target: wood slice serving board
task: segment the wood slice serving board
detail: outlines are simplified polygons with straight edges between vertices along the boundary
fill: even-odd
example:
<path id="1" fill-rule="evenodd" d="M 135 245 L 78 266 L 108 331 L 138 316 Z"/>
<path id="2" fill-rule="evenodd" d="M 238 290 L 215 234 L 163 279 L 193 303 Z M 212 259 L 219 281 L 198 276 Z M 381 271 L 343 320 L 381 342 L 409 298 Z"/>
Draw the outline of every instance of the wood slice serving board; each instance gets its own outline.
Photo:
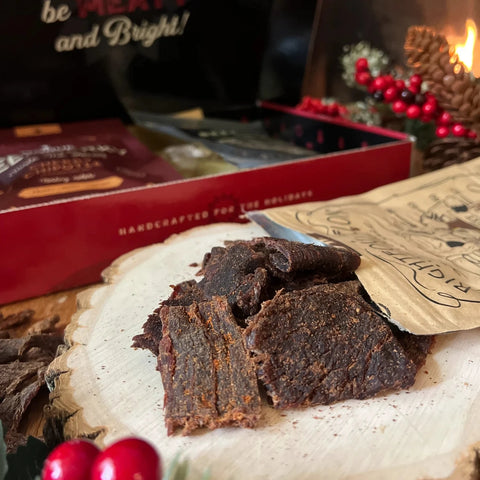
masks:
<path id="1" fill-rule="evenodd" d="M 228 428 L 202 432 L 186 437 L 179 435 L 167 436 L 164 424 L 162 384 L 154 356 L 150 352 L 132 348 L 132 337 L 141 332 L 146 318 L 171 291 L 171 285 L 194 277 L 204 253 L 228 239 L 246 239 L 266 234 L 254 224 L 216 224 L 197 228 L 173 237 L 165 242 L 131 252 L 117 260 L 105 273 L 105 284 L 82 293 L 79 298 L 79 309 L 66 333 L 69 349 L 51 365 L 49 375 L 57 377 L 51 399 L 53 409 L 65 415 L 64 433 L 68 437 L 97 434 L 97 441 L 102 447 L 126 435 L 137 435 L 152 441 L 168 464 L 180 451 L 191 464 L 191 479 L 209 468 L 212 480 L 275 479 L 306 480 L 350 479 L 415 480 L 425 479 L 466 478 L 480 440 L 480 329 L 438 336 L 434 350 L 411 389 L 361 401 L 350 401 L 298 410 L 277 411 L 266 404 L 263 408 L 263 419 L 256 429 Z"/>

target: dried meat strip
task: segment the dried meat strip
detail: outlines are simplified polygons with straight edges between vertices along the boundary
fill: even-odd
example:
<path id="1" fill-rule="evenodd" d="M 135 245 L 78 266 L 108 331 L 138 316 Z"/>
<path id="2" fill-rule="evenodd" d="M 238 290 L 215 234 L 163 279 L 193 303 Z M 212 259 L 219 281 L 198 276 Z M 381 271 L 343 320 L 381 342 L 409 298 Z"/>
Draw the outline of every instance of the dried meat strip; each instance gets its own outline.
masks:
<path id="1" fill-rule="evenodd" d="M 178 305 L 187 306 L 191 305 L 194 301 L 198 302 L 204 299 L 203 291 L 198 286 L 196 280 L 188 280 L 175 285 L 169 298 L 161 302 L 160 306 L 153 311 L 149 316 L 143 326 L 143 333 L 135 336 L 133 339 L 133 348 L 139 348 L 148 349 L 156 356 L 158 356 L 158 345 L 162 337 L 162 324 L 160 316 L 160 310 L 163 305 L 178 306 Z"/>
<path id="2" fill-rule="evenodd" d="M 38 371 L 42 369 L 46 363 L 37 361 L 31 362 L 21 362 L 17 360 L 0 367 L 0 400 L 2 400 L 6 395 L 11 394 L 22 389 L 25 384 L 32 381 L 36 381 L 38 375 Z"/>
<path id="3" fill-rule="evenodd" d="M 164 335 L 159 348 L 158 368 L 162 375 L 165 393 L 165 419 L 168 435 L 172 434 L 177 428 L 181 428 L 184 434 L 189 434 L 194 430 L 202 427 L 213 428 L 231 426 L 254 427 L 260 415 L 260 401 L 255 371 L 254 367 L 246 351 L 242 333 L 235 320 L 225 299 L 217 297 L 210 302 L 194 303 L 191 307 L 177 306 L 164 306 L 160 311 Z"/>
<path id="4" fill-rule="evenodd" d="M 26 387 L 10 395 L 7 395 L 0 403 L 0 416 L 4 429 L 7 434 L 11 431 L 16 431 L 25 412 L 30 404 L 44 384 L 43 376 L 44 372 L 43 368 L 35 378 L 33 382 L 29 383 Z"/>
<path id="5" fill-rule="evenodd" d="M 269 277 L 265 267 L 265 255 L 256 251 L 244 241 L 230 243 L 225 249 L 215 249 L 205 264 L 203 271 L 204 277 L 198 284 L 207 299 L 217 295 L 226 297 L 234 315 L 240 319 L 257 312 L 262 301 L 269 297 Z"/>
<path id="6" fill-rule="evenodd" d="M 12 361 L 16 360 L 20 355 L 20 351 L 25 343 L 25 339 L 21 338 L 0 338 L 0 364 L 5 364 Z"/>
<path id="7" fill-rule="evenodd" d="M 401 344 L 405 352 L 414 363 L 419 370 L 425 363 L 427 356 L 431 351 L 435 342 L 435 335 L 416 335 L 407 331 L 403 331 L 389 322 L 388 324 L 396 338 Z"/>
<path id="8" fill-rule="evenodd" d="M 316 245 L 268 237 L 262 237 L 253 240 L 252 243 L 258 245 L 263 245 L 269 252 L 269 260 L 272 266 L 282 272 L 288 273 L 302 271 L 311 271 L 315 270 L 330 276 L 334 276 L 344 274 L 348 274 L 356 270 L 360 264 L 360 256 L 354 251 L 350 249 Z"/>
<path id="9" fill-rule="evenodd" d="M 143 326 L 143 333 L 133 337 L 133 341 L 132 348 L 140 348 L 149 350 L 156 356 L 158 356 L 158 345 L 162 337 L 162 323 L 160 317 L 160 307 L 158 307 L 149 315 Z"/>
<path id="10" fill-rule="evenodd" d="M 0 338 L 0 416 L 5 432 L 5 439 L 8 451 L 14 451 L 19 445 L 23 443 L 26 437 L 17 431 L 24 414 L 39 391 L 45 384 L 44 376 L 47 366 L 53 359 L 59 345 L 63 344 L 63 337 L 56 334 L 33 334 L 18 338 Z"/>
<path id="11" fill-rule="evenodd" d="M 334 290 L 331 285 L 320 285 L 303 290 L 277 294 L 273 300 L 264 303 L 261 310 L 251 321 L 245 332 L 247 347 L 255 356 L 260 380 L 264 383 L 275 407 L 284 408 L 333 403 L 340 400 L 369 398 L 385 390 L 409 388 L 414 382 L 417 368 L 381 317 L 362 300 L 348 293 Z"/>
<path id="12" fill-rule="evenodd" d="M 260 400 L 254 363 L 250 359 L 244 343 L 243 333 L 236 323 L 226 299 L 221 297 L 215 297 L 209 302 L 198 303 L 198 310 L 190 309 L 207 325 L 207 337 L 210 341 L 211 349 L 214 355 L 214 367 L 217 395 L 217 409 L 220 413 L 222 418 L 222 424 L 229 425 L 238 424 L 245 427 L 253 427 L 257 421 L 260 407 Z"/>

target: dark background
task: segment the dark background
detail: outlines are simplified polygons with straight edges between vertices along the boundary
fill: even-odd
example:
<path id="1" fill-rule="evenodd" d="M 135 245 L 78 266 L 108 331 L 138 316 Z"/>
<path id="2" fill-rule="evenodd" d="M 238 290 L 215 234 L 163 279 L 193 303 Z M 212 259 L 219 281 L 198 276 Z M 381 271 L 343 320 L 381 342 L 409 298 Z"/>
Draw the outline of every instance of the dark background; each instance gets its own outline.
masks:
<path id="1" fill-rule="evenodd" d="M 162 14 L 180 14 L 187 9 L 191 13 L 183 35 L 159 38 L 149 49 L 134 41 L 124 46 L 109 47 L 104 41 L 98 47 L 68 52 L 56 52 L 53 45 L 57 36 L 90 31 L 93 24 L 102 24 L 107 18 L 91 14 L 86 18 L 77 18 L 77 0 L 50 0 L 53 7 L 67 3 L 73 14 L 66 22 L 45 23 L 40 20 L 43 0 L 16 0 L 0 3 L 0 26 L 2 33 L 0 48 L 1 71 L 0 82 L 0 127 L 39 123 L 72 121 L 108 117 L 120 117 L 128 122 L 130 109 L 167 113 L 200 106 L 208 114 L 252 104 L 259 98 L 295 103 L 300 96 L 316 1 L 310 0 L 299 2 L 280 0 L 191 0 L 182 1 L 164 0 L 162 10 L 136 11 L 127 16 L 140 25 L 142 18 L 155 23 Z"/>

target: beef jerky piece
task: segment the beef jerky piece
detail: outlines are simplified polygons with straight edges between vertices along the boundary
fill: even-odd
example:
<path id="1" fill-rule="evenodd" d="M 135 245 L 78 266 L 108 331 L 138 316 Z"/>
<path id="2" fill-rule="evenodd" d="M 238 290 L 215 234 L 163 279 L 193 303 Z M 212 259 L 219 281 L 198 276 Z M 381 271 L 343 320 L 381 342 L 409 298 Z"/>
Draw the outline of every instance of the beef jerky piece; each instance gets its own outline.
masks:
<path id="1" fill-rule="evenodd" d="M 4 364 L 19 359 L 26 361 L 31 360 L 47 359 L 52 360 L 55 356 L 56 351 L 58 347 L 63 341 L 63 337 L 59 335 L 45 334 L 33 335 L 25 337 L 0 339 L 0 364 Z"/>
<path id="2" fill-rule="evenodd" d="M 46 366 L 44 362 L 20 362 L 19 360 L 1 366 L 0 371 L 0 400 L 6 396 L 19 391 L 27 384 L 37 380 L 39 370 Z"/>
<path id="3" fill-rule="evenodd" d="M 156 356 L 158 356 L 158 345 L 162 337 L 162 322 L 159 315 L 160 309 L 159 306 L 153 313 L 149 315 L 147 320 L 143 326 L 143 334 L 140 334 L 133 337 L 133 348 L 140 348 L 149 350 Z"/>
<path id="4" fill-rule="evenodd" d="M 265 249 L 269 252 L 268 258 L 271 265 L 281 272 L 315 271 L 323 273 L 329 276 L 334 276 L 353 273 L 360 266 L 360 256 L 354 251 L 350 249 L 324 246 L 268 237 L 253 239 L 253 244 L 257 244 L 257 248 L 263 244 Z"/>
<path id="5" fill-rule="evenodd" d="M 12 328 L 21 326 L 29 322 L 32 318 L 34 314 L 34 311 L 30 309 L 27 309 L 20 312 L 11 314 L 4 317 L 0 311 L 0 330 L 4 330 Z"/>
<path id="6" fill-rule="evenodd" d="M 388 323 L 394 335 L 401 344 L 405 352 L 414 363 L 419 370 L 425 363 L 427 356 L 431 351 L 433 347 L 435 339 L 435 335 L 415 335 L 409 332 L 401 330 L 396 326 L 390 323 Z"/>
<path id="7" fill-rule="evenodd" d="M 161 305 L 169 305 L 173 306 L 176 305 L 187 306 L 191 305 L 194 301 L 198 302 L 206 300 L 203 290 L 199 287 L 198 283 L 194 280 L 187 280 L 176 285 L 172 287 L 173 290 L 170 296 L 167 300 L 162 301 Z"/>
<path id="8" fill-rule="evenodd" d="M 20 359 L 25 360 L 54 359 L 58 348 L 63 342 L 63 338 L 61 335 L 51 334 L 35 334 L 22 338 L 24 342 L 19 351 L 19 355 Z"/>
<path id="9" fill-rule="evenodd" d="M 206 298 L 211 298 L 215 296 L 225 296 L 235 316 L 242 319 L 257 312 L 262 301 L 269 297 L 269 276 L 264 267 L 265 261 L 264 255 L 257 252 L 244 242 L 239 241 L 231 244 L 221 253 L 213 255 L 206 264 L 203 278 L 198 284 L 205 294 Z"/>
<path id="10" fill-rule="evenodd" d="M 384 319 L 385 322 L 402 346 L 406 355 L 413 361 L 418 369 L 424 365 L 427 356 L 433 347 L 435 336 L 431 335 L 416 335 L 409 332 L 400 330 L 398 327 L 389 321 Z M 367 306 L 374 309 L 370 302 L 368 295 L 363 286 L 358 280 L 325 285 L 323 288 L 326 290 L 337 290 L 357 297 L 358 301 L 365 301 Z"/>
<path id="11" fill-rule="evenodd" d="M 133 339 L 133 347 L 138 348 L 149 349 L 156 357 L 158 354 L 158 344 L 162 337 L 162 324 L 159 313 L 160 309 L 163 305 L 179 305 L 188 306 L 194 302 L 203 300 L 204 295 L 202 291 L 195 280 L 188 280 L 172 286 L 173 290 L 169 298 L 163 301 L 160 306 L 153 311 L 149 316 L 143 326 L 143 334 L 136 335 Z"/>
<path id="12" fill-rule="evenodd" d="M 25 343 L 25 338 L 2 338 L 0 341 L 0 365 L 8 363 L 18 359 L 21 349 Z"/>
<path id="13" fill-rule="evenodd" d="M 226 251 L 226 247 L 217 246 L 213 246 L 210 252 L 205 253 L 202 262 L 201 269 L 197 273 L 197 275 L 204 275 L 206 266 L 211 260 L 212 262 L 221 261 Z M 235 243 L 239 243 L 237 241 L 231 242 L 225 242 L 226 245 Z"/>
<path id="14" fill-rule="evenodd" d="M 199 303 L 196 311 L 194 305 L 189 311 L 200 318 L 207 327 L 207 336 L 209 340 L 214 358 L 214 369 L 217 393 L 217 399 L 216 408 L 223 418 L 219 425 L 239 424 L 240 426 L 253 427 L 257 421 L 260 413 L 260 400 L 254 364 L 251 360 L 246 349 L 242 330 L 238 327 L 225 297 L 214 297 L 212 301 Z"/>
<path id="15" fill-rule="evenodd" d="M 251 321 L 245 332 L 248 349 L 254 354 L 259 378 L 265 385 L 275 407 L 284 408 L 323 404 L 351 398 L 362 399 L 371 397 L 384 390 L 407 388 L 413 384 L 417 369 L 382 318 L 356 295 L 336 291 L 329 285 L 320 285 L 304 290 L 277 294 L 273 300 L 264 303 L 261 310 Z"/>
<path id="16" fill-rule="evenodd" d="M 402 331 L 395 325 L 384 318 L 385 323 L 391 330 L 395 338 L 399 341 L 403 348 L 406 355 L 415 363 L 417 370 L 424 365 L 427 356 L 433 347 L 435 336 L 431 335 L 415 335 L 407 331 Z M 350 295 L 356 296 L 358 301 L 364 301 L 367 306 L 375 310 L 370 301 L 367 293 L 361 283 L 357 280 L 330 284 L 324 286 L 325 291 L 330 290 L 337 290 Z"/>
<path id="17" fill-rule="evenodd" d="M 5 432 L 7 433 L 11 430 L 13 432 L 17 430 L 21 420 L 28 407 L 39 391 L 44 384 L 43 377 L 40 373 L 35 380 L 27 386 L 14 394 L 6 396 L 0 403 L 0 419 L 2 422 Z"/>
<path id="18" fill-rule="evenodd" d="M 210 429 L 229 426 L 253 427 L 259 419 L 260 411 L 260 401 L 255 371 L 254 367 L 246 351 L 241 330 L 236 324 L 230 308 L 225 298 L 216 297 L 209 302 L 195 303 L 189 307 L 179 306 L 164 306 L 160 311 L 164 335 L 160 343 L 158 367 L 162 375 L 165 393 L 165 421 L 169 436 L 178 428 L 182 428 L 182 433 L 186 435 L 198 428 L 205 427 Z"/>

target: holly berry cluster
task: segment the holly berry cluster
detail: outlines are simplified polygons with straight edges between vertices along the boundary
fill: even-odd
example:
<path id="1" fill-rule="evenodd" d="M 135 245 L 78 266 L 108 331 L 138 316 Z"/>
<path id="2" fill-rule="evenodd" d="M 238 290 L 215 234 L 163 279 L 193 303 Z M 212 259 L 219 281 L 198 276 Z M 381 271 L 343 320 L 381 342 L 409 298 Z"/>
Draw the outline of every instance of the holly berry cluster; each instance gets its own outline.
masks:
<path id="1" fill-rule="evenodd" d="M 322 101 L 321 99 L 315 98 L 308 96 L 304 96 L 301 101 L 296 108 L 302 111 L 311 113 L 318 114 L 326 115 L 332 117 L 336 117 L 343 116 L 347 111 L 346 107 L 335 101 L 329 102 Z"/>
<path id="2" fill-rule="evenodd" d="M 439 105 L 437 100 L 431 92 L 422 90 L 422 77 L 417 74 L 411 75 L 407 82 L 402 79 L 396 79 L 390 74 L 383 74 L 373 77 L 370 71 L 367 58 L 361 57 L 356 60 L 355 67 L 355 81 L 366 88 L 376 101 L 391 104 L 392 111 L 398 114 L 404 114 L 411 119 L 418 119 L 423 122 L 435 121 L 436 127 L 435 133 L 437 137 L 444 138 L 451 134 L 458 137 L 476 138 L 476 133 L 460 123 L 453 120 L 452 116 Z"/>
<path id="3" fill-rule="evenodd" d="M 162 476 L 162 465 L 161 458 L 153 447 L 147 442 L 137 437 L 128 437 L 114 443 L 102 451 L 92 441 L 81 439 L 69 440 L 59 445 L 50 453 L 45 461 L 42 472 L 41 480 L 160 480 Z"/>

